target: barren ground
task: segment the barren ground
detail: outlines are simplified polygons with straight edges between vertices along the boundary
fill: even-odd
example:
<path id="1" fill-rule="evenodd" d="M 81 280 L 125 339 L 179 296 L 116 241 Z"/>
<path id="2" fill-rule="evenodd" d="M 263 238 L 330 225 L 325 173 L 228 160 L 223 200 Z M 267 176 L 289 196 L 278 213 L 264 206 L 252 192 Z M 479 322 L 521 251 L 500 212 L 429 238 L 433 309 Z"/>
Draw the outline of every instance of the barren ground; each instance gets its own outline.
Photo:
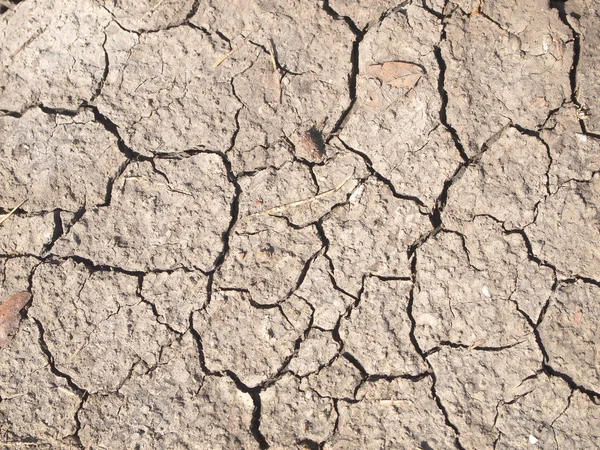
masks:
<path id="1" fill-rule="evenodd" d="M 243 0 L 24 0 L 18 3 L 0 2 L 0 104 L 0 244 L 0 316 L 0 448 L 56 449 L 576 449 L 600 447 L 600 1 L 443 0 Z"/>

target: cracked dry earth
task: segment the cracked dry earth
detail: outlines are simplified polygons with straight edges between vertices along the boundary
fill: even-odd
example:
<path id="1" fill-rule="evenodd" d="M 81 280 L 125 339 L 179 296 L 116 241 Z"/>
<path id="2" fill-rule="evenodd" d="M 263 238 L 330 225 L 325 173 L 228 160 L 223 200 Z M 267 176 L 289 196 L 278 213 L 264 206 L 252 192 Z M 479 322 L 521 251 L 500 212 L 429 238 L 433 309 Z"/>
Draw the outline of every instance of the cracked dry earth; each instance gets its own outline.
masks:
<path id="1" fill-rule="evenodd" d="M 0 232 L 0 368 L 0 447 L 52 449 L 587 449 L 600 446 L 600 1 L 492 0 L 328 0 L 243 1 L 217 0 L 103 1 L 25 0 L 0 3 L 0 212 L 5 215 Z"/>

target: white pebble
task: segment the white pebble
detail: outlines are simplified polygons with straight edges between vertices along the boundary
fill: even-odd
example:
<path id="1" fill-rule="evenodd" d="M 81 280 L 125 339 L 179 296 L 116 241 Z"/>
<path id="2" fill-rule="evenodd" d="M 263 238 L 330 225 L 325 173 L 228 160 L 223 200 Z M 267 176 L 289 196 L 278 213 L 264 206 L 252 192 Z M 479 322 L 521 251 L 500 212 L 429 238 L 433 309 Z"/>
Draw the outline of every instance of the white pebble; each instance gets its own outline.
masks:
<path id="1" fill-rule="evenodd" d="M 354 204 L 359 201 L 362 194 L 365 188 L 365 186 L 361 184 L 354 190 L 349 199 L 350 204 Z"/>
<path id="2" fill-rule="evenodd" d="M 533 445 L 537 444 L 538 443 L 538 439 L 534 436 L 533 435 L 529 435 L 529 443 Z"/>
<path id="3" fill-rule="evenodd" d="M 490 298 L 491 298 L 491 294 L 487 286 L 483 286 L 481 290 L 481 292 L 485 297 Z"/>

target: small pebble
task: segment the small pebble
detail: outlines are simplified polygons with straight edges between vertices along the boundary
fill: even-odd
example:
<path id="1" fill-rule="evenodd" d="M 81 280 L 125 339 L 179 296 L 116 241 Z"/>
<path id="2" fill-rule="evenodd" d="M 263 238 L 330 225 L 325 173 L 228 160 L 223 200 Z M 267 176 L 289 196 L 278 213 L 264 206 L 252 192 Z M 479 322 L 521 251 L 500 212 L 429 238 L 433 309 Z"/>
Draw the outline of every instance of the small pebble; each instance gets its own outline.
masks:
<path id="1" fill-rule="evenodd" d="M 362 194 L 365 188 L 365 186 L 361 184 L 354 190 L 349 199 L 350 204 L 354 204 L 359 201 Z"/>
<path id="2" fill-rule="evenodd" d="M 529 435 L 529 443 L 533 445 L 537 444 L 538 443 L 538 439 L 534 436 L 533 435 Z"/>
<path id="3" fill-rule="evenodd" d="M 482 287 L 481 292 L 485 297 L 490 298 L 491 298 L 491 295 L 489 290 L 487 286 L 483 286 L 483 289 Z"/>

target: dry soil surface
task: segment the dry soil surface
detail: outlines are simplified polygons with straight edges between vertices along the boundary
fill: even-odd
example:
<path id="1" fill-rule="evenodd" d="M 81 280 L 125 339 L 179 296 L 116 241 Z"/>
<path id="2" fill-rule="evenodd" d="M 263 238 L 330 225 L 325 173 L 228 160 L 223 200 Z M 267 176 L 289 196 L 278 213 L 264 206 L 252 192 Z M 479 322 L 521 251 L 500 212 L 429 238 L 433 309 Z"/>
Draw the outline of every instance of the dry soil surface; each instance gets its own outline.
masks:
<path id="1" fill-rule="evenodd" d="M 2 0 L 0 8 L 0 208 L 0 293 L 4 303 L 0 308 L 0 447 L 48 449 L 600 449 L 600 0 L 426 0 L 75 0 Z"/>

